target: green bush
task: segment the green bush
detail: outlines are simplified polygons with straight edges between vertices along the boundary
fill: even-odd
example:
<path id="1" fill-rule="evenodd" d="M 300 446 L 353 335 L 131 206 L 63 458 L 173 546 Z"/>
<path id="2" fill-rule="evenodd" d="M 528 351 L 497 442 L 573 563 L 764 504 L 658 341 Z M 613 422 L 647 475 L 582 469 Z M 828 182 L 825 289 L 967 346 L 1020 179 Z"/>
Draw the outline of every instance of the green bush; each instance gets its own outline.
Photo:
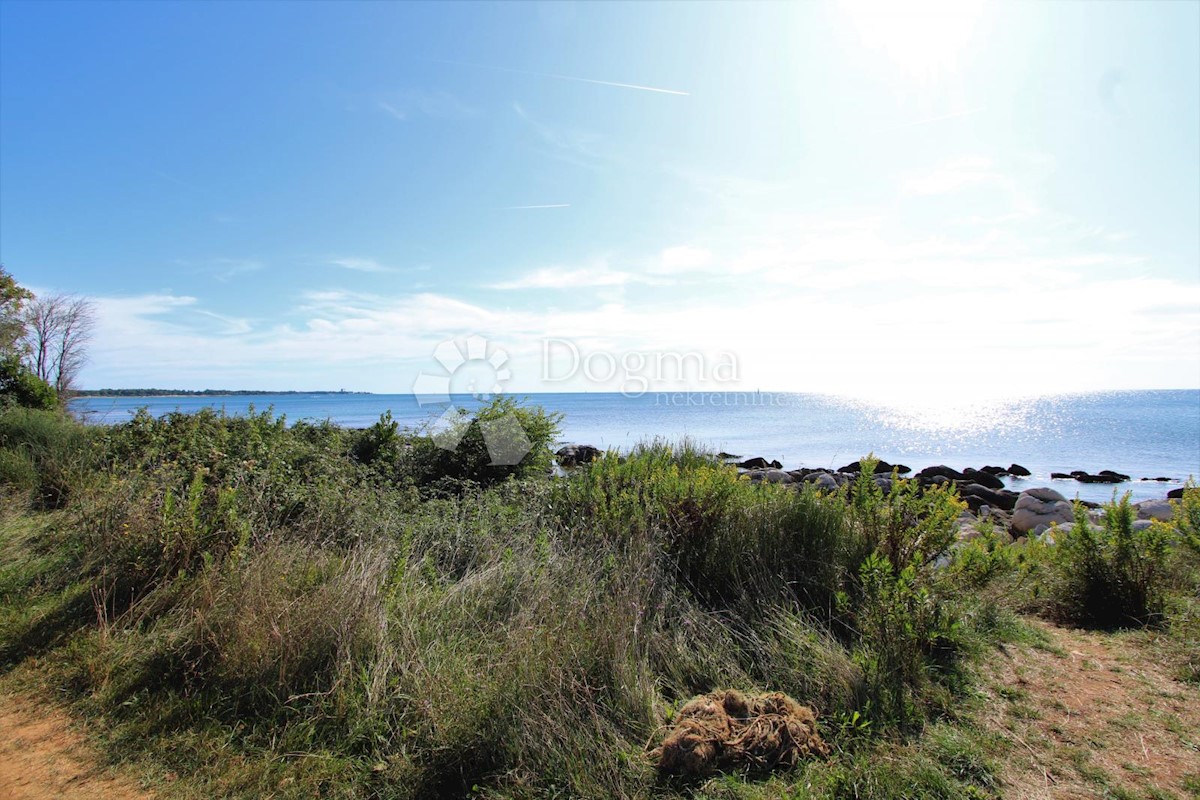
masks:
<path id="1" fill-rule="evenodd" d="M 0 358 L 0 407 L 10 404 L 29 408 L 51 411 L 59 408 L 59 398 L 53 387 L 38 377 L 13 354 Z"/>
<path id="2" fill-rule="evenodd" d="M 1170 529 L 1161 525 L 1153 525 L 1140 531 L 1133 529 L 1135 513 L 1127 494 L 1107 505 L 1103 524 L 1097 528 L 1091 522 L 1085 507 L 1076 505 L 1075 523 L 1058 542 L 1053 554 L 1052 610 L 1067 621 L 1107 628 L 1145 625 L 1161 621 L 1165 597 Z"/>
<path id="3" fill-rule="evenodd" d="M 1175 509 L 1174 524 L 1185 547 L 1189 549 L 1193 556 L 1200 557 L 1200 489 L 1190 477 L 1185 486 L 1182 498 L 1172 503 Z"/>
<path id="4" fill-rule="evenodd" d="M 459 417 L 444 430 L 413 437 L 400 462 L 400 471 L 429 494 L 458 493 L 471 486 L 488 487 L 512 478 L 543 476 L 548 473 L 553 456 L 552 447 L 558 435 L 561 414 L 546 413 L 541 407 L 525 407 L 510 397 L 498 396 L 469 418 L 460 410 Z"/>
<path id="5" fill-rule="evenodd" d="M 31 498 L 35 506 L 41 508 L 59 508 L 65 505 L 72 493 L 80 488 L 94 462 L 91 431 L 61 412 L 13 406 L 0 410 L 0 452 L 7 451 L 5 472 L 18 488 L 32 490 Z M 32 466 L 36 477 L 31 482 L 27 464 Z"/>
<path id="6" fill-rule="evenodd" d="M 40 482 L 37 467 L 24 450 L 0 449 L 0 484 L 6 485 L 19 492 L 34 492 L 38 487 Z"/>

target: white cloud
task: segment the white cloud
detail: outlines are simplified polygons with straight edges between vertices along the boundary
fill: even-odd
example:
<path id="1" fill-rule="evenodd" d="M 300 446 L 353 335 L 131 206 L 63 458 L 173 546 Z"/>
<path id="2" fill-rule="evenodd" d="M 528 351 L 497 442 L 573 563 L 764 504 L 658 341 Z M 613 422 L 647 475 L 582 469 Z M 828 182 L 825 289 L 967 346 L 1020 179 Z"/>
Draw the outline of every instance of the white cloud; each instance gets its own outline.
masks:
<path id="1" fill-rule="evenodd" d="M 477 115 L 478 111 L 448 92 L 410 89 L 401 91 L 383 93 L 375 98 L 375 108 L 399 121 L 410 121 L 415 115 L 436 119 L 466 119 Z"/>
<path id="2" fill-rule="evenodd" d="M 545 289 L 571 289 L 597 287 L 611 287 L 624 286 L 632 282 L 647 282 L 643 277 L 628 272 L 611 270 L 605 260 L 599 260 L 591 265 L 577 268 L 555 267 L 535 269 L 511 280 L 493 284 L 488 288 L 504 290 Z"/>
<path id="3" fill-rule="evenodd" d="M 599 148 L 601 137 L 596 134 L 562 126 L 554 126 L 537 119 L 518 103 L 512 103 L 513 110 L 530 128 L 547 148 L 546 155 L 572 164 L 590 169 L 598 169 L 610 160 Z"/>
<path id="4" fill-rule="evenodd" d="M 339 258 L 331 259 L 329 263 L 347 270 L 370 273 L 386 273 L 398 271 L 393 268 L 381 264 L 373 259 L 352 257 Z"/>
<path id="5" fill-rule="evenodd" d="M 718 236 L 625 254 L 619 263 L 610 255 L 530 271 L 484 288 L 509 290 L 499 296 L 464 288 L 464 297 L 425 292 L 384 295 L 338 290 L 301 291 L 287 314 L 269 327 L 232 317 L 193 298 L 156 294 L 135 298 L 98 298 L 101 319 L 86 385 L 322 386 L 407 392 L 419 370 L 433 368 L 432 352 L 445 339 L 479 333 L 509 352 L 513 391 L 620 390 L 622 376 L 595 381 L 578 374 L 564 383 L 543 381 L 545 341 L 564 342 L 600 365 L 635 355 L 699 353 L 711 363 L 723 353 L 735 358 L 740 384 L 665 384 L 662 389 L 705 388 L 817 391 L 935 403 L 999 395 L 1192 385 L 1200 371 L 1200 281 L 1153 277 L 1153 264 L 1109 231 L 1022 203 L 1015 181 L 1006 206 L 931 229 L 912 225 L 901 213 L 912 201 L 901 184 L 894 204 L 817 213 L 765 215 L 739 236 Z M 943 168 L 1002 185 L 1008 180 L 986 159 L 949 161 Z M 380 267 L 374 260 L 337 258 L 343 269 Z M 669 286 L 669 292 L 631 291 L 631 287 Z M 977 179 L 942 179 L 942 187 Z"/>
<path id="6" fill-rule="evenodd" d="M 217 258 L 203 268 L 221 282 L 226 282 L 237 276 L 256 272 L 264 268 L 264 264 L 256 259 L 222 258 Z"/>
<path id="7" fill-rule="evenodd" d="M 969 185 L 985 183 L 1005 183 L 1006 179 L 998 172 L 990 159 L 979 156 L 967 156 L 951 160 L 931 171 L 918 175 L 911 176 L 902 182 L 901 189 L 903 193 L 913 195 L 933 195 L 953 193 Z"/>
<path id="8" fill-rule="evenodd" d="M 702 270 L 712 265 L 714 260 L 712 252 L 706 248 L 688 245 L 679 245 L 664 249 L 659 255 L 657 260 L 651 264 L 650 270 L 657 273 L 672 274 L 685 273 Z"/>

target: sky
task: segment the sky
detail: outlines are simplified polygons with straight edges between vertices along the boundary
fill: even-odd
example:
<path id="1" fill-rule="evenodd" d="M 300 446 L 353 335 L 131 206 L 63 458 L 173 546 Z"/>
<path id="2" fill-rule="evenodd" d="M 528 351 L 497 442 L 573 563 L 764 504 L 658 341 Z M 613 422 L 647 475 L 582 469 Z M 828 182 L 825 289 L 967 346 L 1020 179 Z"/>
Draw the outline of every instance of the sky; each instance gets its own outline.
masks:
<path id="1" fill-rule="evenodd" d="M 699 389 L 805 391 L 883 399 L 1014 395 L 1117 389 L 1200 387 L 1200 2 L 876 3 L 620 3 L 0 2 L 0 263 L 33 292 L 75 293 L 92 299 L 98 320 L 82 387 L 337 389 L 405 394 L 433 374 L 459 388 L 490 383 L 511 392 Z"/>

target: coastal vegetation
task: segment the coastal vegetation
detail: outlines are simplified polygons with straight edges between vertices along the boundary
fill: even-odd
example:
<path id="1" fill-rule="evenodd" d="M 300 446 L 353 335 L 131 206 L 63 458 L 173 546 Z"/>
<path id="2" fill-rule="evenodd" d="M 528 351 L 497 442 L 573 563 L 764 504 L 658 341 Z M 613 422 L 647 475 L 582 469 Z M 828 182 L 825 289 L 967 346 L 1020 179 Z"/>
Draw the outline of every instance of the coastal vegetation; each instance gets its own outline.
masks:
<path id="1" fill-rule="evenodd" d="M 0 265 L 0 407 L 12 406 L 53 409 L 72 395 L 79 372 L 86 362 L 86 350 L 94 325 L 94 312 L 90 301 L 77 296 L 57 294 L 36 295 L 19 283 Z"/>
<path id="2" fill-rule="evenodd" d="M 1046 640 L 1025 614 L 1090 626 L 1152 631 L 1178 677 L 1200 682 L 1200 496 L 1186 491 L 1173 522 L 1133 527 L 1128 504 L 1117 497 L 1098 527 L 1081 510 L 1075 526 L 1011 545 L 983 520 L 969 543 L 956 532 L 965 505 L 953 485 L 925 487 L 894 474 L 886 491 L 867 457 L 857 480 L 838 489 L 753 482 L 692 442 L 651 442 L 550 477 L 558 418 L 503 397 L 457 424 L 449 441 L 425 430 L 402 430 L 388 415 L 363 431 L 281 418 L 267 411 L 236 418 L 211 411 L 136 416 L 123 425 L 83 426 L 62 412 L 11 406 L 0 413 L 0 659 L 7 681 L 66 699 L 78 715 L 102 721 L 107 751 L 150 774 L 176 776 L 160 789 L 185 796 L 504 797 L 1002 797 L 1000 773 L 1014 746 L 980 723 L 984 667 L 1002 646 Z M 690 698 L 725 689 L 783 693 L 812 709 L 829 752 L 780 773 L 744 766 L 726 775 L 661 775 L 653 752 Z M 531 446 L 520 462 L 496 467 L 489 455 L 489 424 L 515 417 Z"/>

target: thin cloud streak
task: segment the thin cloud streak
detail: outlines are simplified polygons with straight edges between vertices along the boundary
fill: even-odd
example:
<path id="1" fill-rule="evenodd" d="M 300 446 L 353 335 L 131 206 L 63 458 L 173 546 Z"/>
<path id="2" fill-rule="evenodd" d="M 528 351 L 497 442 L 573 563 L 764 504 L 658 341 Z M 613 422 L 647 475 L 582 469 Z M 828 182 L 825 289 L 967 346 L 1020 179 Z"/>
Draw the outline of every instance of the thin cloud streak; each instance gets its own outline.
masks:
<path id="1" fill-rule="evenodd" d="M 881 132 L 891 131 L 920 126 L 937 122 L 973 115 L 987 111 L 987 107 L 976 107 L 978 108 L 967 109 L 938 116 L 890 126 L 881 129 Z"/>
<path id="2" fill-rule="evenodd" d="M 387 273 L 396 272 L 396 269 L 383 265 L 372 259 L 366 258 L 345 257 L 332 259 L 328 263 L 341 268 L 353 271 L 369 273 Z"/>
<path id="3" fill-rule="evenodd" d="M 434 62 L 518 74 L 599 85 L 637 90 L 679 96 L 690 96 L 690 92 L 678 90 L 594 79 L 528 70 L 441 59 L 429 59 Z"/>

